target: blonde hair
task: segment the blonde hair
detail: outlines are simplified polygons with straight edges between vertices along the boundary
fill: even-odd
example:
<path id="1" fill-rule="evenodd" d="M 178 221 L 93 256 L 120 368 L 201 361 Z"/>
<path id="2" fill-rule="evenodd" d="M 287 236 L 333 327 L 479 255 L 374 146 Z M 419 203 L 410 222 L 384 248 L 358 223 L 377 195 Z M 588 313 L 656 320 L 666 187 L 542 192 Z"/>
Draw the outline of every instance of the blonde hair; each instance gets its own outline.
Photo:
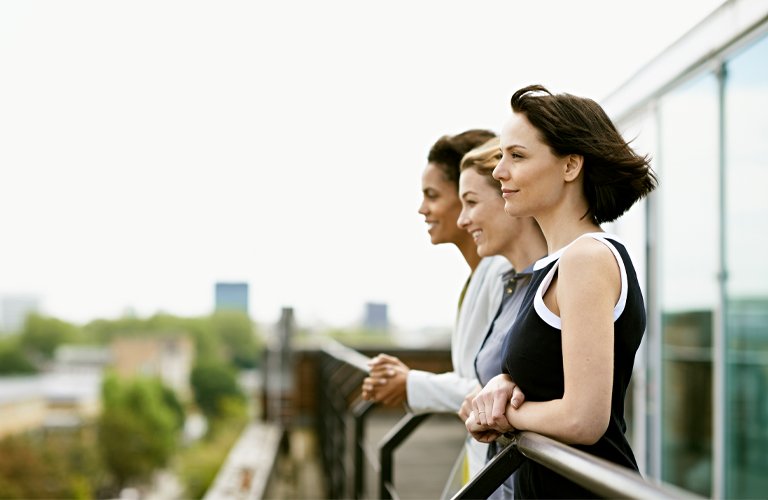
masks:
<path id="1" fill-rule="evenodd" d="M 460 165 L 460 172 L 469 169 L 473 169 L 486 178 L 490 185 L 498 190 L 501 195 L 501 183 L 492 177 L 492 173 L 499 162 L 501 158 L 500 141 L 498 137 L 494 137 L 481 145 L 469 151 L 462 159 Z"/>

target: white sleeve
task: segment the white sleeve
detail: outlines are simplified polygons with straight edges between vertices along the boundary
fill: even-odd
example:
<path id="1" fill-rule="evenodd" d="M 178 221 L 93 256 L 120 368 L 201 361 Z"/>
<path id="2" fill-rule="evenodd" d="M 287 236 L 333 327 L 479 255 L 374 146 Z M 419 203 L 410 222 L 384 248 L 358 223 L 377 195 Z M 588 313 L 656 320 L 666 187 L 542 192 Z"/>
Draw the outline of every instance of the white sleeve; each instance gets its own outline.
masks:
<path id="1" fill-rule="evenodd" d="M 408 405 L 413 413 L 418 413 L 438 412 L 442 413 L 453 412 L 458 412 L 464 399 L 475 387 L 478 383 L 475 378 L 465 378 L 460 376 L 455 372 L 448 372 L 437 374 L 419 370 L 410 370 L 406 379 L 407 401 Z"/>

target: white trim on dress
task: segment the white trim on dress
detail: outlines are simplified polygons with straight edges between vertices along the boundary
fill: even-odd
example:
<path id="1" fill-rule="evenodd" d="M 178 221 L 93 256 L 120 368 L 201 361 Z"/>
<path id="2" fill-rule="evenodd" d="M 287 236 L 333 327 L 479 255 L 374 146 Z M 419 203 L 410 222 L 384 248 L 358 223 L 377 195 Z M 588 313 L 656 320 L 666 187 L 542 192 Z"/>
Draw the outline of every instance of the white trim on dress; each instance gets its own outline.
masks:
<path id="1" fill-rule="evenodd" d="M 561 331 L 562 327 L 561 318 L 550 310 L 543 301 L 543 296 L 549 287 L 559 266 L 559 259 L 565 251 L 569 247 L 579 239 L 585 237 L 590 237 L 605 244 L 612 252 L 620 268 L 621 284 L 620 296 L 613 310 L 613 318 L 614 322 L 620 317 L 625 308 L 628 290 L 627 275 L 625 265 L 617 249 L 608 239 L 614 240 L 623 245 L 625 244 L 613 234 L 598 232 L 583 234 L 567 245 L 554 253 L 537 261 L 534 266 L 534 270 L 540 269 L 557 259 L 557 261 L 547 274 L 537 289 L 534 296 L 534 307 L 536 312 L 542 320 L 552 327 Z"/>

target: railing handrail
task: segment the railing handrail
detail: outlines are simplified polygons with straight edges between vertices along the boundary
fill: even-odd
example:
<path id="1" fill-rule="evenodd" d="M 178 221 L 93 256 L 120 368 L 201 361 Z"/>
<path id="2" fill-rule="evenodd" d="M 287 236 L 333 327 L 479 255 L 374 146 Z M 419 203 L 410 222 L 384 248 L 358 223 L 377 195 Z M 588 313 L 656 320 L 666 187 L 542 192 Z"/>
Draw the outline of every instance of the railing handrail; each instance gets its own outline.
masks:
<path id="1" fill-rule="evenodd" d="M 362 371 L 367 373 L 369 369 L 368 363 L 371 358 L 333 339 L 329 339 L 322 343 L 321 350 L 335 358 L 357 368 Z"/>
<path id="2" fill-rule="evenodd" d="M 534 432 L 522 431 L 500 439 L 501 450 L 472 480 L 453 496 L 451 500 L 485 497 L 497 489 L 522 462 L 525 457 L 543 465 L 598 495 L 611 498 L 644 498 L 700 499 L 704 498 L 691 492 L 666 483 L 649 480 L 624 467 Z M 395 450 L 430 414 L 414 415 L 409 410 L 379 443 L 379 461 L 378 465 L 380 476 L 379 495 L 383 498 L 392 498 L 394 493 L 392 456 Z M 367 373 L 370 358 L 361 353 L 334 340 L 329 340 L 322 345 L 321 350 L 328 355 L 353 367 Z M 362 423 L 365 417 L 376 403 L 366 403 L 359 399 L 351 410 L 356 424 L 356 437 L 363 437 Z M 355 495 L 362 493 L 362 477 L 355 477 Z M 355 461 L 360 466 L 360 450 Z M 362 442 L 353 445 L 361 448 Z"/>
<path id="3" fill-rule="evenodd" d="M 591 491 L 599 495 L 609 498 L 645 499 L 650 498 L 695 499 L 703 498 L 691 492 L 666 483 L 649 481 L 631 470 L 567 445 L 545 436 L 529 431 L 522 431 L 514 434 L 499 455 L 508 454 L 515 448 L 524 456 L 552 470 Z M 499 462 L 495 460 L 488 463 L 472 480 L 453 496 L 452 500 L 478 497 L 478 492 L 493 492 L 505 479 L 499 480 Z"/>

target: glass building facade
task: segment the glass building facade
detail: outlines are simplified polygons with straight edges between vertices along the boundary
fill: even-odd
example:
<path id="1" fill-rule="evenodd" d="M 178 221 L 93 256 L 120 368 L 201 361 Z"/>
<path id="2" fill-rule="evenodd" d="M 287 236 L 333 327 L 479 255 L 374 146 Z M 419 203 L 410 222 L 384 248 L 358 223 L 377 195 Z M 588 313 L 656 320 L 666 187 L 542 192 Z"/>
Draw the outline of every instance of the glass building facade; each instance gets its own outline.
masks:
<path id="1" fill-rule="evenodd" d="M 611 229 L 633 243 L 644 273 L 649 325 L 633 382 L 631 437 L 644 474 L 712 498 L 768 498 L 768 2 L 726 1 L 719 9 L 602 103 L 636 151 L 649 154 L 659 180 L 659 188 Z"/>

